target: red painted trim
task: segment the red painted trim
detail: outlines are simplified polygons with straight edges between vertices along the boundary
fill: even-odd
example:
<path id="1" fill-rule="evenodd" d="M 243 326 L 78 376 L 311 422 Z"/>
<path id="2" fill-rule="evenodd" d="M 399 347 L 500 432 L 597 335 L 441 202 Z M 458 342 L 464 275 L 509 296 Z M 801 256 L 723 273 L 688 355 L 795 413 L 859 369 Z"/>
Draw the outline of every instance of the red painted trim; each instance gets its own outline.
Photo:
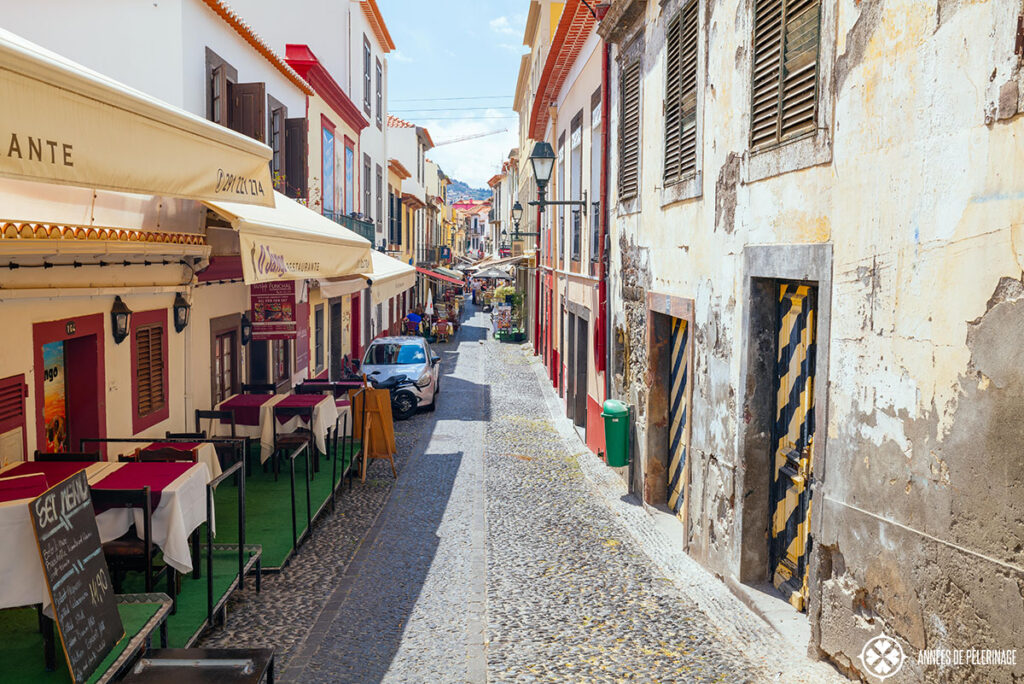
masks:
<path id="1" fill-rule="evenodd" d="M 21 396 L 21 415 L 20 419 L 9 419 L 4 421 L 0 421 L 0 433 L 6 433 L 19 427 L 22 429 L 23 445 L 23 452 L 25 460 L 28 460 L 27 429 L 27 413 L 26 398 L 28 394 L 28 387 L 25 381 L 25 373 L 12 376 L 0 380 L 0 387 L 16 386 Z"/>
<path id="2" fill-rule="evenodd" d="M 586 441 L 588 448 L 596 454 L 606 452 L 606 443 L 603 419 L 601 416 L 602 411 L 602 407 L 593 397 L 588 394 L 587 399 L 587 418 Z M 603 459 L 606 460 L 606 453 Z"/>
<path id="3" fill-rule="evenodd" d="M 206 282 L 224 280 L 240 279 L 243 278 L 242 264 L 240 255 L 226 255 L 222 256 L 211 256 L 208 267 L 197 273 L 197 278 L 198 282 Z"/>
<path id="4" fill-rule="evenodd" d="M 169 328 L 167 324 L 167 308 L 133 313 L 131 320 L 131 331 L 129 339 L 129 353 L 131 357 L 132 419 L 133 433 L 137 434 L 169 418 L 169 411 L 171 400 L 171 394 L 168 379 L 169 356 L 168 351 Z M 162 379 L 164 390 L 164 408 L 144 416 L 139 416 L 138 411 L 138 381 L 137 376 L 138 364 L 136 350 L 138 328 L 152 324 L 158 324 L 163 326 L 162 343 L 163 347 L 162 352 L 163 360 Z"/>
<path id="5" fill-rule="evenodd" d="M 463 285 L 464 282 L 452 277 L 421 267 L 416 267 L 416 271 L 426 276 L 458 285 Z"/>
<path id="6" fill-rule="evenodd" d="M 608 203 L 609 189 L 609 154 L 608 147 L 610 143 L 609 128 L 610 102 L 610 64 L 611 46 L 602 40 L 602 81 L 601 126 L 602 150 L 600 188 L 600 222 L 598 291 L 599 299 L 595 337 L 595 365 L 598 372 L 607 372 L 609 365 L 607 361 L 607 326 L 608 310 L 607 287 L 607 257 L 605 245 L 608 233 L 609 217 Z M 605 386 L 606 395 L 609 386 L 606 381 Z"/>
<path id="7" fill-rule="evenodd" d="M 303 78 L 311 84 L 316 92 L 347 124 L 358 133 L 370 125 L 357 106 L 349 98 L 308 46 L 303 44 L 287 44 L 285 61 Z"/>
<path id="8" fill-rule="evenodd" d="M 107 437 L 105 378 L 105 314 L 99 313 L 83 316 L 33 324 L 33 352 L 35 381 L 34 383 L 36 419 L 36 449 L 45 443 L 43 419 L 43 363 L 42 348 L 44 344 L 95 335 L 97 348 L 96 359 L 97 413 L 99 417 L 97 428 L 97 437 L 101 439 Z M 73 323 L 74 333 L 68 334 L 69 323 Z M 101 453 L 106 454 L 106 446 L 101 444 Z M 79 445 L 69 445 L 76 450 Z"/>
<path id="9" fill-rule="evenodd" d="M 548 53 L 537 89 L 529 121 L 529 138 L 542 141 L 549 117 L 548 108 L 554 101 L 595 24 L 595 20 L 586 6 L 578 0 L 567 0 Z"/>

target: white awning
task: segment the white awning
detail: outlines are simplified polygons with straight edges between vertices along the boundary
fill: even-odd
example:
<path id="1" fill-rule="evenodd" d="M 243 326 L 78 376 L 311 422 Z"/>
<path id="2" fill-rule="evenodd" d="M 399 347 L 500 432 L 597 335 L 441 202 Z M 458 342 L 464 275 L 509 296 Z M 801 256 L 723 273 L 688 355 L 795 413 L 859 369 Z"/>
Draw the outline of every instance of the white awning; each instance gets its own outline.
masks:
<path id="1" fill-rule="evenodd" d="M 375 250 L 371 254 L 373 270 L 353 277 L 343 278 L 320 279 L 321 296 L 325 298 L 333 298 L 360 291 L 371 283 L 371 299 L 373 304 L 383 303 L 395 296 L 415 286 L 416 278 L 416 271 L 414 267 Z"/>
<path id="2" fill-rule="evenodd" d="M 360 274 L 371 270 L 371 245 L 366 239 L 312 210 L 279 193 L 274 192 L 276 207 L 265 207 L 227 202 L 204 202 L 209 208 L 231 222 L 232 227 L 238 232 L 244 281 L 248 284 L 281 280 L 295 280 L 337 277 Z"/>
<path id="3" fill-rule="evenodd" d="M 273 205 L 272 183 L 269 171 L 270 149 L 261 143 L 158 100 L 0 29 L 0 176 L 147 195 L 230 201 L 246 204 Z"/>

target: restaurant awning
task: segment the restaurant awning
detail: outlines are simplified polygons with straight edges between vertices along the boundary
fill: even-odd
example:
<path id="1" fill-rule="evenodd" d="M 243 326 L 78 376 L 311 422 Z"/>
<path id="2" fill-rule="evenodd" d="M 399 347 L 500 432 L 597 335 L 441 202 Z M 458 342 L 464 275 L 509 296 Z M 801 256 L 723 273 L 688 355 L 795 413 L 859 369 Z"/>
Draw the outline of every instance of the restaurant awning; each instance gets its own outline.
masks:
<path id="1" fill-rule="evenodd" d="M 371 246 L 369 241 L 314 211 L 275 191 L 275 207 L 264 207 L 228 202 L 205 201 L 206 206 L 227 220 L 238 233 L 244 282 L 248 284 L 281 280 L 300 280 L 308 278 L 328 278 L 359 274 L 371 270 Z"/>
<path id="2" fill-rule="evenodd" d="M 273 189 L 269 171 L 270 149 L 261 143 L 158 100 L 0 29 L 0 176 L 132 193 L 274 206 Z"/>
<path id="3" fill-rule="evenodd" d="M 416 267 L 416 271 L 428 277 L 447 282 L 459 285 L 463 285 L 464 281 L 460 279 L 442 274 L 432 270 L 420 267 Z"/>
<path id="4" fill-rule="evenodd" d="M 411 266 L 377 251 L 371 251 L 372 271 L 344 278 L 320 279 L 321 296 L 325 298 L 334 298 L 359 291 L 372 282 L 371 299 L 374 304 L 385 302 L 391 298 L 415 286 L 415 269 Z"/>

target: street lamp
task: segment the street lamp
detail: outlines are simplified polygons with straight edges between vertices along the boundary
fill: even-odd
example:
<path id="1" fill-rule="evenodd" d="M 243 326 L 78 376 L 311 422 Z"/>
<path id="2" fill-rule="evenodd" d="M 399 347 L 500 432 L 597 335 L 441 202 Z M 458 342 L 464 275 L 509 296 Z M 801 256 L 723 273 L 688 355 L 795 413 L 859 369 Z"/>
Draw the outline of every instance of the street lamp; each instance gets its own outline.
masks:
<path id="1" fill-rule="evenodd" d="M 186 328 L 189 322 L 190 314 L 190 305 L 181 293 L 178 292 L 173 303 L 174 326 L 176 331 L 180 333 Z"/>
<path id="2" fill-rule="evenodd" d="M 524 211 L 522 205 L 517 201 L 516 201 L 511 211 L 511 217 L 515 227 L 517 233 L 518 231 L 518 227 L 522 217 Z"/>
<path id="3" fill-rule="evenodd" d="M 133 312 L 126 306 L 119 296 L 116 296 L 111 312 L 112 334 L 115 344 L 119 344 L 128 337 L 131 317 Z"/>
<path id="4" fill-rule="evenodd" d="M 550 181 L 555 160 L 555 154 L 550 144 L 545 141 L 540 141 L 536 143 L 529 159 L 531 163 L 538 188 L 538 200 L 528 202 L 532 206 L 537 206 L 542 213 L 547 205 L 558 206 L 587 206 L 587 194 L 585 189 L 582 193 L 582 200 L 555 200 L 549 201 L 545 199 L 547 185 Z"/>

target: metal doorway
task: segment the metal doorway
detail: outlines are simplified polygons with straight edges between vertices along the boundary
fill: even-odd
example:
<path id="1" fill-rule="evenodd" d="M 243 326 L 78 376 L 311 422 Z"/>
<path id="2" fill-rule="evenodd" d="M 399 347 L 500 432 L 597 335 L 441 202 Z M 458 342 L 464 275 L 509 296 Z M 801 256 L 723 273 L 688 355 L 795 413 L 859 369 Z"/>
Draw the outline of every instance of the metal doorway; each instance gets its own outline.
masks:
<path id="1" fill-rule="evenodd" d="M 777 343 L 774 390 L 774 423 L 772 432 L 773 460 L 769 510 L 771 535 L 770 556 L 773 583 L 796 609 L 803 611 L 807 597 L 807 560 L 811 545 L 809 527 L 815 421 L 814 416 L 814 390 L 816 337 L 816 288 L 808 284 L 779 282 L 776 321 Z"/>

